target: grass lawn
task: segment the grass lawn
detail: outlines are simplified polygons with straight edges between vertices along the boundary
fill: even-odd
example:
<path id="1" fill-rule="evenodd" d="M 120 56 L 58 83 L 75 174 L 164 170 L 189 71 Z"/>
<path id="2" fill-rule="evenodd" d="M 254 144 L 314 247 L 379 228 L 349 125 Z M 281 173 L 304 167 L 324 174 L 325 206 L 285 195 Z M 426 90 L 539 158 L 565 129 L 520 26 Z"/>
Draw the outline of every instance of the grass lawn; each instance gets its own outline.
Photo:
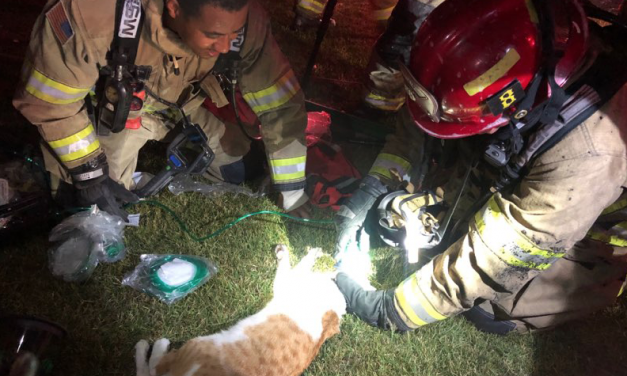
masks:
<path id="1" fill-rule="evenodd" d="M 142 205 L 132 208 L 142 214 L 141 227 L 127 229 L 125 234 L 129 253 L 120 263 L 99 265 L 86 284 L 72 284 L 53 278 L 47 268 L 47 233 L 30 233 L 28 237 L 0 249 L 0 313 L 19 313 L 45 317 L 67 328 L 69 337 L 55 365 L 56 375 L 134 375 L 133 346 L 140 339 L 155 340 L 162 337 L 178 342 L 224 329 L 261 309 L 271 299 L 271 285 L 275 270 L 274 246 L 279 243 L 289 244 L 294 261 L 302 257 L 306 246 L 317 246 L 332 252 L 335 232 L 323 226 L 313 227 L 271 216 L 259 216 L 247 219 L 215 238 L 201 243 L 193 241 L 180 230 L 174 220 L 158 208 Z M 328 341 L 305 374 L 310 376 L 361 375 L 627 375 L 627 299 L 621 298 L 618 304 L 583 321 L 570 324 L 552 332 L 502 337 L 480 333 L 461 318 L 452 318 L 405 335 L 380 331 L 370 327 L 351 316 L 346 316 L 341 327 L 342 333 Z M 369 2 L 339 2 L 335 11 L 336 26 L 330 29 L 320 53 L 308 96 L 311 100 L 343 109 L 354 109 L 359 97 L 359 84 L 377 32 L 368 18 Z M 207 257 L 219 267 L 219 273 L 199 290 L 170 306 L 121 284 L 122 277 L 135 267 L 143 253 L 180 253 Z M 175 196 L 165 191 L 156 198 L 177 212 L 196 235 L 204 235 L 249 212 L 277 209 L 270 199 L 227 195 L 212 199 L 194 193 Z M 316 32 L 294 32 L 288 29 L 292 19 L 291 2 L 284 0 L 263 0 L 272 18 L 276 37 L 300 77 L 303 73 Z M 400 264 L 396 250 L 374 249 L 375 265 L 379 267 L 376 283 L 384 289 L 399 283 Z M 316 218 L 331 218 L 331 211 L 317 211 Z M 329 268 L 333 260 L 325 257 L 319 267 Z M 358 151 L 372 159 L 377 149 Z M 147 154 L 154 164 L 161 154 Z M 6 91 L 1 103 L 7 104 Z"/>

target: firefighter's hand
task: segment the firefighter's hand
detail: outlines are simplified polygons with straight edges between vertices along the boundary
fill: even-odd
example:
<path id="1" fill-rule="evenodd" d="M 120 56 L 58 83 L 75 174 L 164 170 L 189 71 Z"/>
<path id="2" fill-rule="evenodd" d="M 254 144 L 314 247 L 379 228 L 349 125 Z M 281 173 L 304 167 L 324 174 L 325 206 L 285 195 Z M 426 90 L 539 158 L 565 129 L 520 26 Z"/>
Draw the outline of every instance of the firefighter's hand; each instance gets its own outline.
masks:
<path id="1" fill-rule="evenodd" d="M 379 180 L 371 176 L 367 176 L 362 182 L 359 189 L 347 200 L 346 204 L 341 206 L 334 219 L 338 233 L 335 256 L 337 259 L 352 246 L 358 246 L 358 234 L 363 227 L 365 221 L 369 210 L 371 209 L 378 197 L 386 193 L 386 189 Z"/>
<path id="2" fill-rule="evenodd" d="M 95 204 L 102 210 L 112 215 L 116 215 L 128 222 L 128 213 L 121 208 L 124 203 L 131 203 L 139 201 L 139 197 L 111 179 L 108 174 L 108 166 L 105 155 L 101 154 L 100 156 L 76 168 L 69 171 L 77 191 L 77 200 L 79 205 L 84 206 L 90 206 Z"/>
<path id="3" fill-rule="evenodd" d="M 117 183 L 107 176 L 106 178 L 99 182 L 87 187 L 78 190 L 78 204 L 84 206 L 89 206 L 95 204 L 102 210 L 112 215 L 116 215 L 120 217 L 126 222 L 128 222 L 128 213 L 121 207 L 125 203 L 133 203 L 139 201 L 139 197 L 125 188 L 123 185 Z"/>
<path id="4" fill-rule="evenodd" d="M 349 277 L 346 273 L 340 272 L 336 277 L 335 281 L 339 289 L 344 296 L 347 304 L 347 312 L 354 314 L 369 325 L 375 326 L 387 330 L 392 329 L 392 324 L 389 319 L 387 312 L 389 308 L 394 306 L 393 301 L 393 290 L 384 290 L 366 291 L 356 282 Z"/>
<path id="5" fill-rule="evenodd" d="M 345 273 L 339 272 L 336 277 L 335 281 L 341 293 L 343 294 L 347 304 L 347 312 L 354 314 L 367 324 L 381 328 L 385 330 L 395 330 L 401 332 L 405 332 L 411 330 L 402 320 L 396 310 L 394 302 L 394 290 L 383 290 L 365 291 L 359 284 L 353 280 Z"/>

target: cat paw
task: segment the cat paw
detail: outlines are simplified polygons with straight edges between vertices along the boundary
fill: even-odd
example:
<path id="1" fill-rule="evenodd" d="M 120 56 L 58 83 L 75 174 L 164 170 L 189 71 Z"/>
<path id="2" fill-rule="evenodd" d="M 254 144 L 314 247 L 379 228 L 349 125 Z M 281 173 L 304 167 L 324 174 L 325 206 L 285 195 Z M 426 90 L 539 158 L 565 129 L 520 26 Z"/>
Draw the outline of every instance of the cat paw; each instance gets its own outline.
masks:
<path id="1" fill-rule="evenodd" d="M 282 260 L 285 256 L 289 254 L 289 252 L 286 245 L 280 244 L 278 245 L 277 245 L 275 249 L 275 253 L 277 260 Z"/>
<path id="2" fill-rule="evenodd" d="M 153 346 L 152 351 L 149 362 L 150 374 L 154 375 L 157 366 L 162 357 L 167 353 L 170 344 L 169 340 L 165 338 L 161 338 L 155 342 Z"/>
<path id="3" fill-rule="evenodd" d="M 149 370 L 147 356 L 149 348 L 149 344 L 146 340 L 139 340 L 135 346 L 136 351 L 135 356 L 137 372 L 137 376 L 150 376 L 150 372 Z"/>

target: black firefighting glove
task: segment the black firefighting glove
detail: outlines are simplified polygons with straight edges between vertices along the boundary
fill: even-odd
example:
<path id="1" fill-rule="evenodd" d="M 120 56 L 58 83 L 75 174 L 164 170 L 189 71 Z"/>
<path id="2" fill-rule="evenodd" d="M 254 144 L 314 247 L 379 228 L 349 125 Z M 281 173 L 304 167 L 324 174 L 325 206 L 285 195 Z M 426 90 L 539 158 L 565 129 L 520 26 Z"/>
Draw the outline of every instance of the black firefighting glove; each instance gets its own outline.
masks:
<path id="1" fill-rule="evenodd" d="M 121 208 L 124 203 L 133 203 L 139 201 L 139 197 L 111 179 L 109 176 L 108 166 L 105 155 L 101 154 L 100 156 L 78 167 L 69 170 L 74 185 L 77 189 L 77 201 L 80 206 L 89 206 L 95 204 L 102 210 L 112 215 L 116 215 L 128 222 L 128 213 Z"/>
<path id="2" fill-rule="evenodd" d="M 347 311 L 354 314 L 369 325 L 378 327 L 387 330 L 396 330 L 401 332 L 405 332 L 411 330 L 401 319 L 396 310 L 394 302 L 394 289 L 386 290 L 366 291 L 357 283 L 350 278 L 346 273 L 339 272 L 335 280 L 337 286 L 344 296 L 347 304 Z"/>
<path id="3" fill-rule="evenodd" d="M 344 205 L 342 205 L 334 218 L 335 223 L 338 234 L 336 246 L 335 258 L 339 257 L 344 252 L 346 252 L 351 243 L 357 243 L 357 235 L 360 229 L 362 229 L 368 213 L 377 199 L 379 197 L 387 192 L 385 186 L 376 178 L 372 176 L 366 176 L 362 181 L 358 190 L 354 192 Z"/>

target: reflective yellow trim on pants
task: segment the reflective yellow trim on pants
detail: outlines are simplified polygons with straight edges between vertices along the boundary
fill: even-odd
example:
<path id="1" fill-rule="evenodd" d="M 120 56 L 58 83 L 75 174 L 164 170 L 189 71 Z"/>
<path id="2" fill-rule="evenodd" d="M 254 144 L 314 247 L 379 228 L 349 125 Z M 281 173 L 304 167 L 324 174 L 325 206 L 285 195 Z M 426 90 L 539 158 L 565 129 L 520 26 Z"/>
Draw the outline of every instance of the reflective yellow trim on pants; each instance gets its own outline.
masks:
<path id="1" fill-rule="evenodd" d="M 72 135 L 62 139 L 48 142 L 48 143 L 58 156 L 62 162 L 70 162 L 84 157 L 92 153 L 98 149 L 100 145 L 93 126 L 90 123 L 86 128 Z"/>
<path id="2" fill-rule="evenodd" d="M 621 198 L 611 205 L 604 210 L 603 211 L 601 215 L 605 215 L 608 214 L 627 208 L 627 197 L 622 197 L 624 198 Z"/>
<path id="3" fill-rule="evenodd" d="M 615 225 L 611 228 L 605 232 L 590 230 L 586 236 L 592 239 L 603 242 L 613 246 L 620 247 L 627 247 L 627 240 L 624 236 L 625 231 L 627 231 L 627 221 L 623 221 Z"/>
<path id="4" fill-rule="evenodd" d="M 439 313 L 427 299 L 421 291 L 418 285 L 418 271 L 401 283 L 395 290 L 395 297 L 399 307 L 411 323 L 407 323 L 409 327 L 416 326 L 421 326 L 448 318 Z"/>
<path id="5" fill-rule="evenodd" d="M 305 178 L 306 156 L 302 156 L 298 157 L 281 159 L 271 159 L 270 164 L 272 172 L 272 178 L 275 183 L 284 183 Z"/>
<path id="6" fill-rule="evenodd" d="M 285 75 L 278 80 L 271 86 L 262 90 L 245 94 L 244 98 L 256 114 L 258 114 L 272 110 L 282 105 L 287 102 L 296 95 L 296 93 L 300 91 L 300 86 L 296 77 L 293 71 L 289 70 Z"/>
<path id="7" fill-rule="evenodd" d="M 484 244 L 501 259 L 509 265 L 531 269 L 544 270 L 549 268 L 553 262 L 563 257 L 563 253 L 554 252 L 539 248 L 536 244 L 513 228 L 505 214 L 501 210 L 495 200 L 495 196 L 492 196 L 485 207 L 475 215 L 475 222 L 477 231 Z"/>

